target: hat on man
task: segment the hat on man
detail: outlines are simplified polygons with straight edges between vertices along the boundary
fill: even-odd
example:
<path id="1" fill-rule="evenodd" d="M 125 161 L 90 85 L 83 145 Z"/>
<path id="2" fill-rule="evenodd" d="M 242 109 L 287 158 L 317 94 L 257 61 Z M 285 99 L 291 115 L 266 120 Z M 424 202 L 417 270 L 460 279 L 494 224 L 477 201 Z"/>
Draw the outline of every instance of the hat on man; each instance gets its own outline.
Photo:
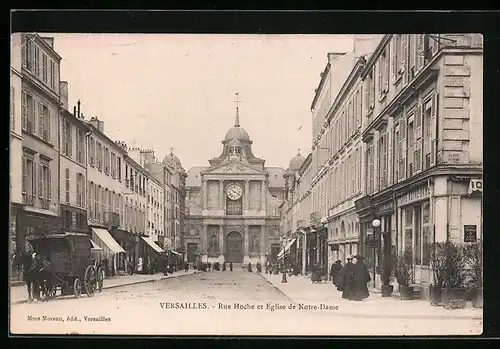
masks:
<path id="1" fill-rule="evenodd" d="M 364 257 L 360 255 L 357 255 L 353 258 L 356 258 L 358 260 L 364 260 L 365 258 Z"/>

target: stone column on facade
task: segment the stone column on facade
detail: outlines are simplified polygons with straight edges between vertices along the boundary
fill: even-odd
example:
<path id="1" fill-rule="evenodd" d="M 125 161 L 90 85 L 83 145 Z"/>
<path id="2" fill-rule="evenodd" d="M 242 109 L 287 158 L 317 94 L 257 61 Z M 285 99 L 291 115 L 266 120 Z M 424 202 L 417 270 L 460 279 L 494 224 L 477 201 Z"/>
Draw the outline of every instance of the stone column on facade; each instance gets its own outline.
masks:
<path id="1" fill-rule="evenodd" d="M 245 225 L 244 228 L 244 263 L 248 263 L 249 261 L 249 225 Z"/>
<path id="2" fill-rule="evenodd" d="M 208 261 L 207 244 L 208 231 L 208 227 L 207 225 L 203 225 L 203 232 L 200 240 L 201 244 L 201 248 L 202 262 L 206 262 Z"/>
<path id="3" fill-rule="evenodd" d="M 207 180 L 203 180 L 203 190 L 202 194 L 203 198 L 203 208 L 204 210 L 208 210 L 208 182 Z"/>
<path id="4" fill-rule="evenodd" d="M 266 190 L 267 192 L 266 186 L 266 182 L 264 179 L 261 183 L 261 210 L 265 211 L 266 209 Z"/>
<path id="5" fill-rule="evenodd" d="M 223 193 L 223 180 L 219 180 L 219 208 L 220 210 L 224 210 L 223 201 L 224 198 Z"/>
<path id="6" fill-rule="evenodd" d="M 245 189 L 244 196 L 245 194 L 244 201 L 244 210 L 246 211 L 250 209 L 250 182 L 249 180 L 245 180 Z"/>
<path id="7" fill-rule="evenodd" d="M 225 258 L 224 255 L 225 250 L 224 241 L 224 232 L 223 225 L 219 225 L 219 263 L 224 263 Z"/>

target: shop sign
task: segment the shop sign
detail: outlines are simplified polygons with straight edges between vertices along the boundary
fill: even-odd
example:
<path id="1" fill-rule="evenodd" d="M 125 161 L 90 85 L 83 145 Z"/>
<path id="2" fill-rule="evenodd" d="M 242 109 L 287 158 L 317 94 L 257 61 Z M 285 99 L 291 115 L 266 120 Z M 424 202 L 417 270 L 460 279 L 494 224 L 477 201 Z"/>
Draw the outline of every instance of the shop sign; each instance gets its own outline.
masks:
<path id="1" fill-rule="evenodd" d="M 427 186 L 421 186 L 416 189 L 409 192 L 401 196 L 397 199 L 398 206 L 400 206 L 408 204 L 412 202 L 427 198 L 430 196 L 429 189 Z"/>
<path id="2" fill-rule="evenodd" d="M 464 225 L 464 242 L 469 243 L 478 241 L 477 240 L 477 226 L 475 225 Z"/>
<path id="3" fill-rule="evenodd" d="M 391 200 L 392 201 L 388 201 L 382 204 L 377 206 L 377 211 L 378 213 L 382 213 L 387 211 L 395 209 L 394 208 L 393 201 Z"/>
<path id="4" fill-rule="evenodd" d="M 475 192 L 483 192 L 483 183 L 482 179 L 471 179 L 469 183 L 469 187 L 468 191 L 469 195 Z"/>

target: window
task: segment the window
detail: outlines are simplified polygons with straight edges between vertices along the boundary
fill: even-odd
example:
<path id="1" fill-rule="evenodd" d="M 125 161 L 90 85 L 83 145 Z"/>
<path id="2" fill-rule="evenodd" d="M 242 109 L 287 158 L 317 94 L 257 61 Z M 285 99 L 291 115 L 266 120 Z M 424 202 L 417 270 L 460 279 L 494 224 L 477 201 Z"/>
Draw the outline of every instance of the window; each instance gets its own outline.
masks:
<path id="1" fill-rule="evenodd" d="M 52 60 L 50 60 L 50 76 L 49 83 L 51 88 L 54 89 L 55 89 L 56 77 L 55 79 L 56 69 L 55 62 Z"/>
<path id="2" fill-rule="evenodd" d="M 430 202 L 425 202 L 422 206 L 422 265 L 430 266 L 430 257 L 431 237 L 430 214 Z"/>
<path id="3" fill-rule="evenodd" d="M 29 206 L 33 206 L 33 199 L 36 195 L 36 166 L 32 158 L 23 155 L 22 162 L 22 187 L 23 203 Z"/>
<path id="4" fill-rule="evenodd" d="M 121 183 L 121 159 L 118 155 L 117 157 L 117 161 L 118 179 Z"/>
<path id="5" fill-rule="evenodd" d="M 22 129 L 30 133 L 34 134 L 35 130 L 35 100 L 33 96 L 29 94 L 22 90 Z"/>
<path id="6" fill-rule="evenodd" d="M 12 85 L 11 88 L 11 110 L 10 108 L 11 116 L 11 127 L 15 132 L 15 121 L 16 123 L 15 116 L 15 89 Z"/>
<path id="7" fill-rule="evenodd" d="M 114 152 L 112 152 L 111 155 L 111 174 L 112 178 L 116 179 L 116 156 Z"/>
<path id="8" fill-rule="evenodd" d="M 25 54 L 25 58 L 26 68 L 31 71 L 34 72 L 34 46 L 35 46 L 33 42 L 34 38 L 27 36 L 25 40 L 26 47 Z"/>
<path id="9" fill-rule="evenodd" d="M 410 208 L 406 208 L 404 211 L 405 218 L 404 223 L 405 232 L 404 241 L 405 250 L 409 252 L 411 255 L 411 259 L 413 259 L 413 210 L 410 206 Z"/>
<path id="10" fill-rule="evenodd" d="M 415 129 L 414 142 L 415 140 L 414 149 L 414 168 L 415 172 L 422 170 L 422 114 L 423 106 L 418 104 L 414 117 Z"/>
<path id="11" fill-rule="evenodd" d="M 378 165 L 379 169 L 379 191 L 387 187 L 387 164 L 388 166 L 387 159 L 387 148 L 388 144 L 387 139 L 387 133 L 384 132 L 380 135 L 378 147 L 379 147 Z"/>
<path id="12" fill-rule="evenodd" d="M 66 204 L 70 204 L 70 169 L 65 169 L 65 200 Z"/>
<path id="13" fill-rule="evenodd" d="M 100 186 L 99 186 L 96 184 L 94 184 L 94 188 L 95 192 L 94 197 L 94 216 L 93 218 L 98 220 L 100 216 L 99 213 L 99 202 Z"/>
<path id="14" fill-rule="evenodd" d="M 410 118 L 408 122 L 407 134 L 408 140 L 407 139 L 408 152 L 407 163 L 408 170 L 407 168 L 408 177 L 412 177 L 414 168 L 413 165 L 413 159 L 412 155 L 414 150 L 414 139 L 415 135 L 414 130 L 414 124 L 412 119 Z"/>
<path id="15" fill-rule="evenodd" d="M 106 175 L 109 175 L 110 173 L 110 153 L 108 148 L 106 147 L 105 146 L 104 155 L 104 171 Z"/>
<path id="16" fill-rule="evenodd" d="M 89 211 L 89 218 L 92 218 L 93 212 L 92 196 L 93 194 L 93 183 L 89 181 L 88 183 L 87 181 L 87 207 Z"/>
<path id="17" fill-rule="evenodd" d="M 42 52 L 42 81 L 45 83 L 49 82 L 48 81 L 48 67 L 47 62 L 48 64 L 47 56 L 45 52 Z"/>
<path id="18" fill-rule="evenodd" d="M 102 171 L 103 161 L 103 153 L 102 144 L 98 142 L 96 142 L 96 148 L 97 152 L 96 157 L 97 163 L 97 167 L 99 171 Z"/>
<path id="19" fill-rule="evenodd" d="M 374 68 L 371 68 L 371 69 L 367 76 L 365 80 L 365 103 L 367 108 L 367 112 L 368 114 L 372 111 L 374 107 L 375 97 L 375 85 L 374 72 Z"/>
<path id="20" fill-rule="evenodd" d="M 47 163 L 41 163 L 39 166 L 39 190 L 38 194 L 42 204 L 42 208 L 49 209 L 49 202 L 51 199 L 51 169 Z"/>
<path id="21" fill-rule="evenodd" d="M 63 154 L 69 157 L 72 157 L 72 127 L 71 123 L 67 120 L 63 123 L 63 130 L 62 134 L 63 142 Z"/>
<path id="22" fill-rule="evenodd" d="M 38 46 L 34 45 L 34 68 L 33 72 L 37 77 L 40 76 L 40 49 Z"/>
<path id="23" fill-rule="evenodd" d="M 101 187 L 100 188 L 100 194 L 101 200 L 100 215 L 99 220 L 102 221 L 104 220 L 104 215 L 106 203 L 107 196 L 106 194 L 107 188 L 105 191 L 105 188 Z"/>
<path id="24" fill-rule="evenodd" d="M 86 193 L 85 186 L 85 179 L 83 174 L 79 173 L 77 173 L 76 178 L 77 182 L 76 193 L 76 205 L 80 207 L 85 208 L 85 191 Z"/>

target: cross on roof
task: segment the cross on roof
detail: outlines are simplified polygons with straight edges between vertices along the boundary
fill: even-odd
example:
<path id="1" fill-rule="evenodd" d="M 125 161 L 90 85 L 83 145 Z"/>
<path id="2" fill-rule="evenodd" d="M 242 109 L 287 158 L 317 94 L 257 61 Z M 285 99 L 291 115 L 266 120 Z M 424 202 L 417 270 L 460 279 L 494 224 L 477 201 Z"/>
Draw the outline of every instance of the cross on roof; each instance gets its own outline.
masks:
<path id="1" fill-rule="evenodd" d="M 171 154 L 173 154 L 173 148 L 172 147 L 170 148 Z"/>
<path id="2" fill-rule="evenodd" d="M 239 107 L 239 103 L 241 103 L 241 100 L 239 98 L 239 92 L 238 92 L 234 94 L 237 96 L 236 97 L 236 101 L 235 102 L 238 109 Z"/>

